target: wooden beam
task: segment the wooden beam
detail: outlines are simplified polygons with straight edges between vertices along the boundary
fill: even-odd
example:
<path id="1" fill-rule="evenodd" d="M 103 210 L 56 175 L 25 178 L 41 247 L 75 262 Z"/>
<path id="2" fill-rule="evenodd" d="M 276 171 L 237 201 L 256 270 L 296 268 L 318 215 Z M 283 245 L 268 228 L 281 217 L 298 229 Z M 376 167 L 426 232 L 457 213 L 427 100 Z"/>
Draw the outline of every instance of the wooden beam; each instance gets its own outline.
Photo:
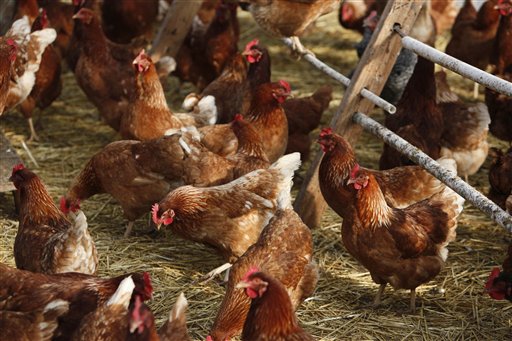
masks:
<path id="1" fill-rule="evenodd" d="M 331 125 L 336 132 L 342 135 L 354 146 L 362 129 L 358 126 L 352 123 L 352 115 L 356 112 L 369 113 L 374 107 L 373 103 L 359 96 L 360 91 L 365 88 L 376 94 L 380 94 L 395 62 L 401 48 L 401 37 L 393 31 L 393 26 L 399 22 L 402 30 L 408 34 L 422 7 L 422 2 L 407 0 L 389 0 L 368 46 L 358 64 L 350 84 L 345 93 L 339 108 L 331 121 Z M 328 206 L 321 193 L 318 180 L 318 169 L 322 156 L 322 152 L 318 152 L 307 174 L 303 185 L 294 203 L 294 207 L 305 223 L 312 229 L 320 225 L 322 214 Z"/>
<path id="2" fill-rule="evenodd" d="M 192 24 L 194 18 L 197 12 L 202 5 L 202 1 L 186 1 L 174 0 L 169 8 L 165 17 L 154 40 L 149 54 L 155 63 L 164 55 L 176 58 L 177 53 L 183 42 Z"/>

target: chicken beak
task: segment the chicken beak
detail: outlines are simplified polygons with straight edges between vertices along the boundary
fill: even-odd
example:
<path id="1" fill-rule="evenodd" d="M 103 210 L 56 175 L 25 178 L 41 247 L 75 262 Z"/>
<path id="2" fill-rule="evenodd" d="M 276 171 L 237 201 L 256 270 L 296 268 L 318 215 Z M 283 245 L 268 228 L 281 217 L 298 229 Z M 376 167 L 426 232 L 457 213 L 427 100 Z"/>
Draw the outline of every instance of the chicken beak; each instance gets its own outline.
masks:
<path id="1" fill-rule="evenodd" d="M 158 223 L 156 226 L 156 229 L 159 231 L 161 229 L 162 223 Z"/>
<path id="2" fill-rule="evenodd" d="M 348 179 L 346 184 L 348 185 L 356 183 L 356 179 L 354 178 L 350 178 Z"/>
<path id="3" fill-rule="evenodd" d="M 140 322 L 134 321 L 130 321 L 129 330 L 131 335 L 132 334 L 136 331 L 135 330 L 139 327 Z"/>
<path id="4" fill-rule="evenodd" d="M 240 54 L 243 56 L 247 56 L 251 54 L 252 53 L 248 51 L 244 51 Z"/>
<path id="5" fill-rule="evenodd" d="M 242 282 L 237 283 L 235 287 L 237 289 L 244 289 L 249 287 L 249 283 L 244 281 L 240 281 Z"/>

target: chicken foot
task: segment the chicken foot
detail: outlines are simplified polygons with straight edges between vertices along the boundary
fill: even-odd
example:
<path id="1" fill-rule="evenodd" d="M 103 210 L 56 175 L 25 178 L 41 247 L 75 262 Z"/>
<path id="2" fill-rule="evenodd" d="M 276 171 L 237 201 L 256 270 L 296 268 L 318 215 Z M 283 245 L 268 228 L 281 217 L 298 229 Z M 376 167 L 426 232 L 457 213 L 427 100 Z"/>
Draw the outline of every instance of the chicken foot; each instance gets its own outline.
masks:
<path id="1" fill-rule="evenodd" d="M 411 289 L 410 296 L 410 311 L 413 315 L 416 311 L 416 307 L 415 303 L 416 299 L 416 294 L 415 289 Z"/>
<path id="2" fill-rule="evenodd" d="M 295 36 L 290 37 L 290 38 L 292 42 L 292 51 L 300 57 L 301 56 L 307 54 L 309 54 L 315 57 L 314 53 L 311 51 L 305 48 L 300 41 L 299 37 Z"/>
<path id="3" fill-rule="evenodd" d="M 379 306 L 381 302 L 381 297 L 384 291 L 387 284 L 388 283 L 383 283 L 385 284 L 380 284 L 380 286 L 374 300 L 373 305 L 375 307 Z"/>

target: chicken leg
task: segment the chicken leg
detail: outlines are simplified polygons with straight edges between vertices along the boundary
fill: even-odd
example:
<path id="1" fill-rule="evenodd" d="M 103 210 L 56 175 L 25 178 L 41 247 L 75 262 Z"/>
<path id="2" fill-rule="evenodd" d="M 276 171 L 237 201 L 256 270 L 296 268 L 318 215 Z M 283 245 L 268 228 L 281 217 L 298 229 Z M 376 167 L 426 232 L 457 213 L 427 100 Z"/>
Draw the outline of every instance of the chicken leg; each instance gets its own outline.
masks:
<path id="1" fill-rule="evenodd" d="M 29 125 L 30 133 L 30 138 L 26 141 L 29 143 L 33 142 L 35 139 L 35 141 L 39 141 L 39 138 L 35 130 L 32 117 L 29 117 L 27 120 Z"/>
<path id="2" fill-rule="evenodd" d="M 134 222 L 135 221 L 129 221 L 124 234 L 124 238 L 125 238 L 129 237 L 133 228 Z"/>
<path id="3" fill-rule="evenodd" d="M 384 291 L 387 284 L 385 283 L 383 284 L 381 284 L 376 295 L 374 300 L 373 305 L 375 307 L 379 306 L 381 302 L 381 297 Z"/>
<path id="4" fill-rule="evenodd" d="M 416 307 L 415 304 L 416 296 L 415 289 L 411 289 L 410 296 L 410 310 L 413 315 L 416 311 Z"/>
<path id="5" fill-rule="evenodd" d="M 290 38 L 292 41 L 292 51 L 298 55 L 299 57 L 306 54 L 309 54 L 315 57 L 314 53 L 311 51 L 305 48 L 300 41 L 299 37 L 295 36 L 290 37 Z"/>
<path id="6" fill-rule="evenodd" d="M 479 94 L 479 83 L 475 82 L 474 84 L 473 93 L 473 98 L 476 99 L 478 98 Z"/>

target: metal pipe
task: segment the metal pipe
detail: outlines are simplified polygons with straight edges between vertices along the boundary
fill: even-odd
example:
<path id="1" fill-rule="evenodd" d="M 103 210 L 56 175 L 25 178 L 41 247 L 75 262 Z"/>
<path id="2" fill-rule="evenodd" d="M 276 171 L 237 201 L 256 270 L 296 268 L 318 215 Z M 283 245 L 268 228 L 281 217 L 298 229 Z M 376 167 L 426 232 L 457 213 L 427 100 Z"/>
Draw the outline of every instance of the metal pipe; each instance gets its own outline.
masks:
<path id="1" fill-rule="evenodd" d="M 322 71 L 332 78 L 336 80 L 342 84 L 347 87 L 350 85 L 350 79 L 343 75 L 338 72 L 326 64 L 321 61 L 312 54 L 306 54 L 302 57 L 309 62 L 318 69 Z M 360 93 L 361 96 L 367 99 L 379 107 L 391 114 L 394 114 L 396 111 L 396 107 L 365 88 L 363 88 Z M 282 38 L 282 40 L 287 46 L 291 48 L 293 44 L 290 38 Z"/>
<path id="2" fill-rule="evenodd" d="M 432 47 L 406 35 L 401 31 L 398 24 L 393 28 L 402 38 L 402 46 L 429 60 L 476 82 L 486 87 L 508 96 L 512 96 L 512 83 L 509 82 L 479 69 L 444 53 Z"/>
<path id="3" fill-rule="evenodd" d="M 434 160 L 414 146 L 379 123 L 362 113 L 356 112 L 353 116 L 353 121 L 362 126 L 365 130 L 382 139 L 389 145 L 415 162 L 420 165 L 444 183 L 479 209 L 490 216 L 491 218 L 510 232 L 512 232 L 512 217 L 490 200 L 460 178 L 442 167 Z"/>

